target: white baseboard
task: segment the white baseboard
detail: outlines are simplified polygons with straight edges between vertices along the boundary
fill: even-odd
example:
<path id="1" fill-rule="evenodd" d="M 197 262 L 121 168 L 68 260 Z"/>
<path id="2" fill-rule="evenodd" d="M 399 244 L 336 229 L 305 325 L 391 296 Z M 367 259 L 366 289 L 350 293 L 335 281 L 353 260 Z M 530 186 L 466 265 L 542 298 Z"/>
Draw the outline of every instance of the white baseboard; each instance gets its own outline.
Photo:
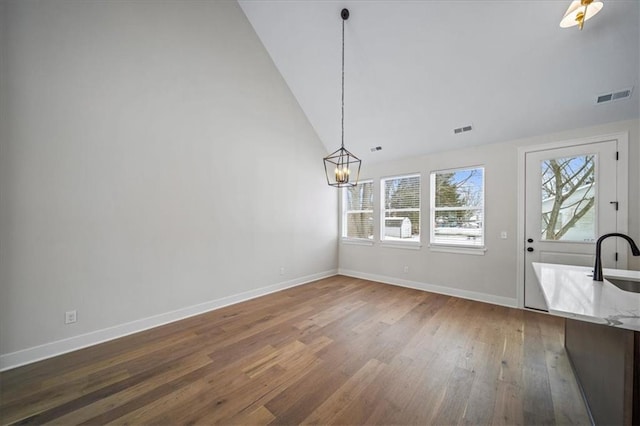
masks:
<path id="1" fill-rule="evenodd" d="M 373 274 L 350 270 L 339 269 L 337 274 L 358 278 L 399 286 L 421 290 L 456 297 L 498 305 L 515 308 L 519 307 L 516 298 L 510 298 L 483 293 L 436 285 L 390 277 L 381 275 Z"/>
<path id="2" fill-rule="evenodd" d="M 131 334 L 204 313 L 258 297 L 332 276 L 337 275 L 337 270 L 331 270 L 305 276 L 249 291 L 229 296 L 157 315 L 80 335 L 9 353 L 0 355 L 0 371 L 3 371 L 101 343 Z"/>

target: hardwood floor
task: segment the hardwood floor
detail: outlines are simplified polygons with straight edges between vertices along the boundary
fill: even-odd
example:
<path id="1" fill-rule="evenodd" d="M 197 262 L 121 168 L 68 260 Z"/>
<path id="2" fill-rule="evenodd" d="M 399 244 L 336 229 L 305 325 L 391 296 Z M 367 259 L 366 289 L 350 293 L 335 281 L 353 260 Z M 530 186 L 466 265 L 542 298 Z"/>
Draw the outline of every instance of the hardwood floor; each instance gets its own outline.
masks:
<path id="1" fill-rule="evenodd" d="M 75 352 L 1 373 L 0 419 L 3 424 L 110 424 L 447 424 L 590 424 L 564 349 L 562 321 L 555 317 L 340 276 L 336 276 L 225 308 Z"/>

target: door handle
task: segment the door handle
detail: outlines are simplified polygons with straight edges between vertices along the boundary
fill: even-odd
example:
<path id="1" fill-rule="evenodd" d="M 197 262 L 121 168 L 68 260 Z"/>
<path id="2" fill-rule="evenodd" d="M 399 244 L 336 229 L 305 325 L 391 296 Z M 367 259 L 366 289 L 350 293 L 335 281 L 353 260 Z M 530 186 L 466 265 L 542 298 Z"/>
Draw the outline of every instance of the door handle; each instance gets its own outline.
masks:
<path id="1" fill-rule="evenodd" d="M 534 248 L 532 247 L 528 247 L 527 250 L 529 252 L 533 252 L 534 250 Z"/>

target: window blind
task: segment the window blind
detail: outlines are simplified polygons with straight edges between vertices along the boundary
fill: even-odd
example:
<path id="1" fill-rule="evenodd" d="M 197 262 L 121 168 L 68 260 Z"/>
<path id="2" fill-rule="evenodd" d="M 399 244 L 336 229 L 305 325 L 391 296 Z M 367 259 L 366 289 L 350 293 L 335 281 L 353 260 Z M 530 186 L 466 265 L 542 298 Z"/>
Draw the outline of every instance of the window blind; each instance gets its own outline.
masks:
<path id="1" fill-rule="evenodd" d="M 360 181 L 356 186 L 343 188 L 343 228 L 342 238 L 365 239 L 373 239 L 373 181 Z"/>
<path id="2" fill-rule="evenodd" d="M 381 233 L 381 240 L 388 241 L 420 241 L 420 213 L 421 203 L 420 174 L 416 175 L 409 175 L 386 178 L 381 180 L 381 195 L 382 205 L 381 210 L 382 214 Z"/>

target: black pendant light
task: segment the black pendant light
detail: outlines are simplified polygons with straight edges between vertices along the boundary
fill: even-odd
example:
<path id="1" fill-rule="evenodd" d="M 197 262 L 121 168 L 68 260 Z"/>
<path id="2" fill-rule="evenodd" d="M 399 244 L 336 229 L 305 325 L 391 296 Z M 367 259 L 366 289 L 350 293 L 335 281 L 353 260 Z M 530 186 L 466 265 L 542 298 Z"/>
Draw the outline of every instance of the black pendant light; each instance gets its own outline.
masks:
<path id="1" fill-rule="evenodd" d="M 344 30 L 345 22 L 349 17 L 349 12 L 346 8 L 341 10 L 342 26 L 342 97 L 341 144 L 340 148 L 324 158 L 324 164 L 328 185 L 340 188 L 343 187 L 356 186 L 358 182 L 361 164 L 361 160 L 347 150 L 344 146 Z"/>

